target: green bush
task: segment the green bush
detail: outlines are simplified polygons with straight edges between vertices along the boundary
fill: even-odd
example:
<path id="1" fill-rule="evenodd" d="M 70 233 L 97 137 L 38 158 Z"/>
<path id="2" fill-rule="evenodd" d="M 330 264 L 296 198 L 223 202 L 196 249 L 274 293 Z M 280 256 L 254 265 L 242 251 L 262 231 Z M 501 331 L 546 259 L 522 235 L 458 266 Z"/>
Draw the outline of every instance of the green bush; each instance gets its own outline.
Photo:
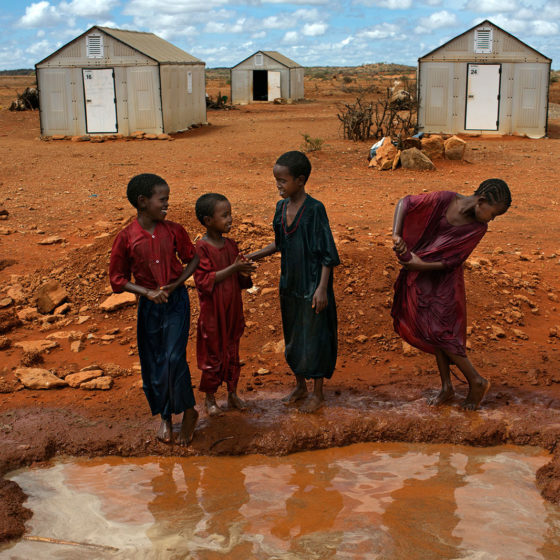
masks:
<path id="1" fill-rule="evenodd" d="M 308 134 L 302 134 L 304 141 L 301 147 L 303 152 L 312 152 L 321 150 L 324 143 L 324 140 L 320 138 L 313 138 Z"/>

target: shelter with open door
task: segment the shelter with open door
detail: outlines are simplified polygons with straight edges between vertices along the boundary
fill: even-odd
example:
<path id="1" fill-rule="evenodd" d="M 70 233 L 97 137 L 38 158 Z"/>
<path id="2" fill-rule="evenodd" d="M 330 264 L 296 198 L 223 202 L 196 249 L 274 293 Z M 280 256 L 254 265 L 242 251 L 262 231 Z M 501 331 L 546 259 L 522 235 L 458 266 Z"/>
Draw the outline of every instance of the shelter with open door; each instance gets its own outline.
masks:
<path id="1" fill-rule="evenodd" d="M 110 134 L 118 133 L 128 135 L 135 131 L 150 133 L 171 133 L 187 129 L 190 125 L 206 122 L 205 63 L 154 34 L 94 26 L 35 65 L 40 99 L 41 134 L 47 136 L 57 135 Z"/>
<path id="2" fill-rule="evenodd" d="M 545 136 L 547 132 L 548 92 L 551 59 L 547 57 L 489 21 L 486 20 L 418 59 L 418 131 L 429 133 L 451 133 L 518 134 L 536 138 Z"/>
<path id="3" fill-rule="evenodd" d="M 304 98 L 304 68 L 294 61 L 275 51 L 258 51 L 231 69 L 231 100 L 233 104 L 245 104 L 257 101 L 272 101 L 277 98 L 296 100 Z"/>

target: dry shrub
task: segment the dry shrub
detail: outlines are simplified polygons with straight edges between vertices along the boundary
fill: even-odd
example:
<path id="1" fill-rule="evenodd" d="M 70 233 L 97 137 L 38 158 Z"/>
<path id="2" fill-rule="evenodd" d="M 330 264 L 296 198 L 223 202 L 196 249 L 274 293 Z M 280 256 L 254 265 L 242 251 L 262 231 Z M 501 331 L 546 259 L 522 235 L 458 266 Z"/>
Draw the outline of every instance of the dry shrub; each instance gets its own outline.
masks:
<path id="1" fill-rule="evenodd" d="M 405 81 L 402 89 L 395 93 L 387 86 L 384 96 L 377 100 L 366 101 L 363 96 L 357 97 L 354 104 L 344 104 L 337 115 L 342 124 L 343 138 L 355 141 L 361 141 L 386 137 L 396 140 L 399 146 L 403 140 L 417 132 L 417 100 L 415 84 L 411 82 Z"/>

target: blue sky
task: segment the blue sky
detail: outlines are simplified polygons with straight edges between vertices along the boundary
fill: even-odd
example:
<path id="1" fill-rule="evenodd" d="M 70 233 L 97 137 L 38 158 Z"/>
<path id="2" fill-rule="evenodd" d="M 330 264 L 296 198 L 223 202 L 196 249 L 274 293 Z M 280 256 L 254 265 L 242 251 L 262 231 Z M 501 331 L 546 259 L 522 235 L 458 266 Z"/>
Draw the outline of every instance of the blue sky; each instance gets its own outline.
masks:
<path id="1" fill-rule="evenodd" d="M 330 65 L 359 65 L 364 63 L 387 62 L 415 65 L 419 57 L 487 18 L 553 60 L 552 68 L 560 68 L 560 0 L 345 0 L 336 2 L 329 0 L 248 0 L 107 0 L 17 1 L 0 0 L 0 69 L 32 68 L 34 64 L 94 25 L 153 32 L 206 62 L 209 67 L 232 66 L 258 50 L 277 50 L 305 66 Z"/>

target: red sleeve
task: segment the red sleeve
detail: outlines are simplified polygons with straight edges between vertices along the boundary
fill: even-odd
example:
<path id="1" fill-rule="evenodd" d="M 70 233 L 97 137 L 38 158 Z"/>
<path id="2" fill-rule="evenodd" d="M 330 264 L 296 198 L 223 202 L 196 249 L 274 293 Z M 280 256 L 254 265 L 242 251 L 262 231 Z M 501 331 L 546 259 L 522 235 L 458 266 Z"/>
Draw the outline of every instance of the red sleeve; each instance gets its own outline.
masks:
<path id="1" fill-rule="evenodd" d="M 178 225 L 178 226 L 175 230 L 175 234 L 176 248 L 177 254 L 182 263 L 185 264 L 191 261 L 195 254 L 195 248 L 186 230 L 182 226 Z"/>
<path id="2" fill-rule="evenodd" d="M 120 293 L 124 291 L 124 287 L 131 279 L 130 253 L 129 248 L 128 237 L 124 229 L 117 236 L 113 244 L 110 257 L 109 276 L 112 289 L 116 293 Z"/>
<path id="3" fill-rule="evenodd" d="M 194 273 L 194 278 L 197 289 L 201 295 L 205 294 L 210 295 L 214 289 L 215 281 L 216 271 L 206 248 L 205 243 L 199 243 L 197 245 L 196 252 L 198 255 L 200 260 L 197 268 Z"/>

